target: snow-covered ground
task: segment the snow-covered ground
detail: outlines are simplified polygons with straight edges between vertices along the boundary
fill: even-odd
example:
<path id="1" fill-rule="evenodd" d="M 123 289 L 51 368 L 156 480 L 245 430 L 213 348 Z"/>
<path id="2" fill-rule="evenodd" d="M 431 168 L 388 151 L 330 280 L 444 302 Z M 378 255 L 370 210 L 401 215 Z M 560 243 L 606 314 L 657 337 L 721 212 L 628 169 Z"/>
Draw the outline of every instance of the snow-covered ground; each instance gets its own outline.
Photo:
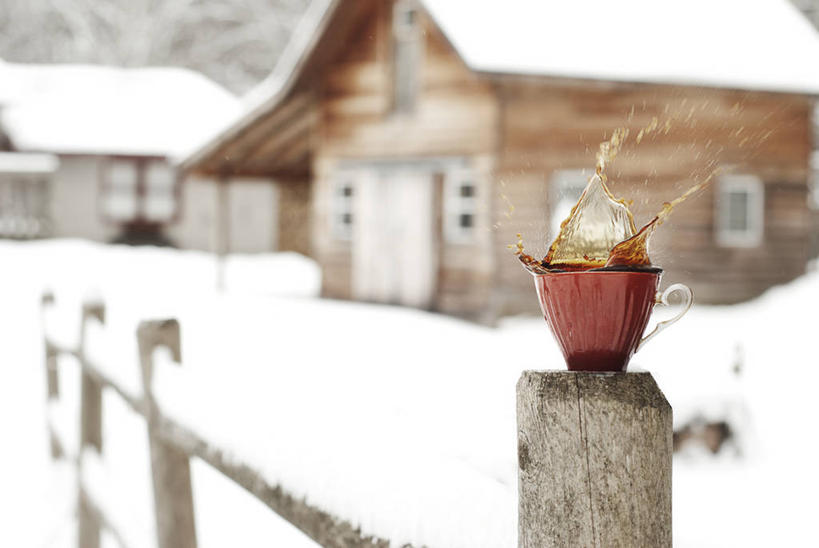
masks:
<path id="1" fill-rule="evenodd" d="M 43 358 L 43 344 L 39 303 L 44 287 L 54 290 L 59 306 L 48 316 L 55 333 L 65 343 L 74 344 L 79 328 L 77 308 L 86 295 L 128 294 L 135 302 L 153 297 L 152 304 L 134 310 L 135 315 L 163 312 L 163 302 L 177 296 L 213 295 L 217 277 L 217 263 L 210 254 L 101 246 L 79 241 L 58 241 L 26 244 L 0 242 L 0 259 L 5 266 L 0 287 L 0 333 L 3 379 L 0 383 L 0 430 L 4 437 L 4 449 L 0 454 L 0 515 L 14 519 L 0 519 L 0 546 L 20 548 L 75 547 L 76 530 L 74 518 L 75 480 L 71 467 L 50 462 L 46 431 L 47 412 Z M 114 394 L 104 393 L 104 468 L 87 470 L 102 477 L 91 483 L 108 487 L 115 517 L 134 547 L 152 547 L 152 522 L 147 445 L 144 423 Z M 270 512 L 265 506 L 196 459 L 192 465 L 198 534 L 201 547 L 316 546 L 297 530 Z M 312 262 L 291 253 L 264 257 L 232 256 L 225 266 L 225 279 L 231 295 L 272 295 L 313 296 L 318 292 L 319 274 Z M 76 452 L 79 372 L 72 359 L 60 360 L 61 406 L 50 413 Z M 103 544 L 108 548 L 118 545 L 106 534 Z M 112 322 L 118 314 L 112 309 Z"/>
<path id="2" fill-rule="evenodd" d="M 319 275 L 311 262 L 294 255 L 231 258 L 227 264 L 227 292 L 215 292 L 216 264 L 212 256 L 191 252 L 113 247 L 66 241 L 0 245 L 6 283 L 1 285 L 0 332 L 5 340 L 5 382 L 0 387 L 0 421 L 15 443 L 0 456 L 0 485 L 10 486 L 0 499 L 0 515 L 12 510 L 21 519 L 0 530 L 0 545 L 63 546 L 72 539 L 72 479 L 67 469 L 54 469 L 47 457 L 41 335 L 37 306 L 42 287 L 54 287 L 58 306 L 46 317 L 50 333 L 67 343 L 76 341 L 80 299 L 92 288 L 107 304 L 106 325 L 88 331 L 90 351 L 130 391 L 140 393 L 134 329 L 140 319 L 174 316 L 182 327 L 182 367 L 159 350 L 154 390 L 164 410 L 298 496 L 395 543 L 451 547 L 515 547 L 516 480 L 514 386 L 521 369 L 562 368 L 562 360 L 541 318 L 512 318 L 495 330 L 417 311 L 316 299 Z M 819 487 L 819 474 L 811 465 L 816 453 L 814 429 L 817 358 L 810 353 L 819 302 L 819 274 L 812 273 L 749 304 L 731 307 L 697 307 L 638 354 L 631 364 L 651 371 L 675 409 L 675 424 L 682 425 L 698 416 L 729 420 L 738 440 L 715 457 L 693 447 L 674 458 L 674 533 L 676 546 L 804 546 L 812 536 L 812 495 Z M 129 534 L 141 545 L 151 538 L 150 488 L 143 424 L 112 393 L 105 396 L 105 454 L 94 483 L 107 485 Z M 194 463 L 194 492 L 201 546 L 268 545 L 299 546 L 298 533 L 202 463 Z M 67 401 L 59 415 L 71 431 L 71 393 L 76 394 L 76 366 L 67 359 L 60 364 Z"/>

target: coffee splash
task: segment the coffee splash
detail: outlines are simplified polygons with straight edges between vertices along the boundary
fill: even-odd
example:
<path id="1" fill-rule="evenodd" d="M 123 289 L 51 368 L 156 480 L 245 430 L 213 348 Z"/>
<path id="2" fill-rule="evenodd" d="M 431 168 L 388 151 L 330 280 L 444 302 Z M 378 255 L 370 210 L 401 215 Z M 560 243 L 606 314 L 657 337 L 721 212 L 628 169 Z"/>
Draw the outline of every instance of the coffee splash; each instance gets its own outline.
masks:
<path id="1" fill-rule="evenodd" d="M 654 232 L 668 217 L 675 207 L 710 184 L 717 172 L 713 169 L 710 174 L 673 201 L 664 203 L 662 209 L 645 225 L 637 231 L 628 202 L 614 196 L 607 186 L 606 167 L 610 165 L 628 138 L 629 130 L 621 128 L 615 131 L 610 139 L 601 143 L 597 157 L 596 170 L 567 218 L 561 223 L 559 232 L 543 260 L 538 260 L 524 252 L 522 237 L 518 234 L 518 241 L 514 248 L 523 265 L 534 275 L 557 271 L 579 271 L 603 268 L 646 268 L 652 265 L 649 254 L 649 243 Z M 649 125 L 639 131 L 636 139 L 637 143 L 653 132 L 662 130 L 667 134 L 670 128 L 670 120 L 661 125 L 655 116 Z"/>
<path id="2" fill-rule="evenodd" d="M 596 173 L 591 178 L 569 216 L 562 223 L 557 237 L 552 244 L 543 261 L 555 268 L 567 270 L 582 270 L 591 267 L 603 267 L 607 261 L 611 250 L 620 243 L 631 238 L 637 232 L 634 224 L 633 217 L 626 203 L 614 197 L 606 185 L 601 173 Z"/>
<path id="3" fill-rule="evenodd" d="M 691 187 L 682 195 L 671 202 L 664 203 L 662 210 L 633 236 L 617 244 L 612 248 L 604 267 L 647 267 L 651 265 L 648 249 L 649 241 L 654 232 L 672 212 L 673 208 L 706 187 L 717 173 L 715 169 L 705 180 Z"/>

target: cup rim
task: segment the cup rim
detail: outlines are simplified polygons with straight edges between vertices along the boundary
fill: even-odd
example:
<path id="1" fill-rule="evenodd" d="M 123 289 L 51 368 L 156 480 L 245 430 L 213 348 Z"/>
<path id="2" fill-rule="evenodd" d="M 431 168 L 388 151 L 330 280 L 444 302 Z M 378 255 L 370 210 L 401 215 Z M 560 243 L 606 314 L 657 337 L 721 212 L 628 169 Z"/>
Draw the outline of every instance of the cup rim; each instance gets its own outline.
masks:
<path id="1" fill-rule="evenodd" d="M 544 277 L 566 275 L 610 274 L 629 274 L 652 275 L 659 275 L 663 273 L 663 269 L 659 267 L 645 267 L 641 268 L 627 267 L 608 267 L 602 268 L 585 270 L 569 271 L 553 271 L 542 273 L 531 273 L 536 277 Z"/>

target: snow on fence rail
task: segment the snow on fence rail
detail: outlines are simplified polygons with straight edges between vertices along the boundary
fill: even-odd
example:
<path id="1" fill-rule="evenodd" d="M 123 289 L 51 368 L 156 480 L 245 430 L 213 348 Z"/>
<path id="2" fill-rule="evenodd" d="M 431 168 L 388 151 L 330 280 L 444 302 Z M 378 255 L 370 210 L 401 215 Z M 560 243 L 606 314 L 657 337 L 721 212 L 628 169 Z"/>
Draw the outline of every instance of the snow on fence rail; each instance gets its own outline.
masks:
<path id="1" fill-rule="evenodd" d="M 671 546 L 671 472 L 672 432 L 671 409 L 649 373 L 599 375 L 561 371 L 541 372 L 525 371 L 517 385 L 518 458 L 518 546 L 527 548 L 573 545 L 632 545 Z M 390 540 L 367 535 L 349 521 L 318 508 L 270 483 L 260 471 L 231 459 L 229 453 L 166 414 L 158 407 L 153 393 L 154 351 L 162 346 L 170 351 L 173 361 L 181 366 L 180 325 L 175 319 L 142 321 L 136 331 L 143 392 L 137 396 L 104 372 L 109 370 L 88 356 L 85 333 L 90 322 L 105 323 L 105 307 L 100 301 L 83 304 L 78 345 L 70 348 L 45 334 L 46 376 L 50 410 L 60 397 L 57 361 L 61 355 L 73 356 L 80 364 L 81 378 L 79 446 L 72 455 L 70 440 L 64 439 L 53 412 L 48 423 L 52 457 L 72 459 L 77 468 L 78 547 L 99 548 L 101 529 L 108 530 L 123 548 L 136 547 L 107 506 L 115 494 L 105 492 L 105 483 L 93 479 L 99 476 L 103 446 L 103 389 L 110 389 L 147 422 L 158 548 L 197 548 L 189 459 L 199 457 L 321 545 L 333 547 L 390 547 Z M 54 304 L 53 295 L 43 295 L 43 309 Z"/>
<path id="2" fill-rule="evenodd" d="M 181 362 L 179 339 L 179 324 L 174 319 L 142 322 L 137 332 L 144 393 L 143 397 L 136 397 L 104 373 L 105 369 L 94 363 L 86 354 L 84 332 L 90 320 L 104 322 L 105 314 L 104 304 L 90 302 L 83 306 L 79 345 L 75 348 L 64 347 L 45 336 L 47 384 L 49 400 L 53 401 L 60 398 L 56 359 L 61 355 L 72 355 L 81 365 L 80 442 L 78 454 L 70 455 L 70 440 L 61 439 L 59 430 L 50 420 L 49 431 L 53 458 L 73 458 L 78 469 L 78 545 L 82 548 L 99 547 L 100 529 L 104 527 L 110 531 L 122 546 L 130 547 L 129 541 L 119 531 L 101 502 L 106 498 L 85 481 L 88 476 L 86 468 L 97 466 L 98 456 L 102 451 L 102 390 L 109 387 L 130 406 L 133 411 L 144 417 L 148 425 L 157 527 L 157 541 L 160 548 L 192 548 L 196 546 L 189 462 L 190 457 L 198 457 L 247 491 L 320 544 L 328 546 L 375 547 L 389 546 L 388 541 L 364 535 L 348 522 L 330 515 L 292 496 L 279 486 L 268 483 L 261 474 L 247 466 L 233 463 L 222 450 L 162 413 L 155 403 L 152 396 L 153 350 L 161 346 L 168 347 L 177 363 Z M 43 305 L 48 306 L 54 302 L 53 296 L 48 294 L 43 297 Z"/>

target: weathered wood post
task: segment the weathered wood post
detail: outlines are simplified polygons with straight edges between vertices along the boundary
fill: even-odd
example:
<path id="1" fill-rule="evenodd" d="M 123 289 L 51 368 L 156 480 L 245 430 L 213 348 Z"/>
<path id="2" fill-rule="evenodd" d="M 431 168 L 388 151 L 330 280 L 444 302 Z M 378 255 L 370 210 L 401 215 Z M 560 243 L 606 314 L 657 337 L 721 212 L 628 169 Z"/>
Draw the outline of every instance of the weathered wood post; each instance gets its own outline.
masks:
<path id="1" fill-rule="evenodd" d="M 45 347 L 45 366 L 47 397 L 47 403 L 59 398 L 58 354 L 57 349 L 51 344 L 45 332 L 45 310 L 54 304 L 55 300 L 53 293 L 49 291 L 45 291 L 41 298 L 41 325 L 43 326 Z M 52 459 L 57 460 L 64 456 L 62 447 L 55 433 L 49 424 L 48 432 L 49 434 L 50 452 Z"/>
<path id="2" fill-rule="evenodd" d="M 231 210 L 229 181 L 227 173 L 223 172 L 219 176 L 217 180 L 216 207 L 217 226 L 216 231 L 217 271 L 217 291 L 223 291 L 226 289 L 226 266 L 228 254 L 230 253 L 231 227 Z"/>
<path id="3" fill-rule="evenodd" d="M 83 303 L 78 352 L 78 359 L 82 362 L 81 375 L 81 387 L 80 434 L 78 472 L 81 478 L 82 470 L 82 453 L 85 448 L 92 448 L 101 454 L 102 448 L 102 387 L 98 380 L 87 373 L 85 366 L 87 349 L 86 344 L 86 329 L 89 322 L 94 319 L 102 323 L 105 319 L 104 303 L 94 301 Z M 81 487 L 78 491 L 78 544 L 80 548 L 98 548 L 100 544 L 100 524 L 96 515 L 89 506 Z"/>
<path id="4" fill-rule="evenodd" d="M 525 371 L 517 384 L 519 487 L 519 546 L 529 548 L 560 546 L 596 547 L 635 546 L 671 547 L 672 410 L 650 373 L 612 373 L 602 374 L 562 371 Z"/>
<path id="5" fill-rule="evenodd" d="M 145 321 L 140 323 L 137 333 L 148 427 L 151 461 L 158 548 L 196 548 L 196 541 L 189 457 L 183 452 L 165 442 L 160 435 L 161 414 L 153 398 L 152 383 L 154 366 L 153 359 L 154 350 L 161 345 L 169 348 L 175 361 L 181 363 L 180 338 L 179 322 L 171 320 Z"/>

